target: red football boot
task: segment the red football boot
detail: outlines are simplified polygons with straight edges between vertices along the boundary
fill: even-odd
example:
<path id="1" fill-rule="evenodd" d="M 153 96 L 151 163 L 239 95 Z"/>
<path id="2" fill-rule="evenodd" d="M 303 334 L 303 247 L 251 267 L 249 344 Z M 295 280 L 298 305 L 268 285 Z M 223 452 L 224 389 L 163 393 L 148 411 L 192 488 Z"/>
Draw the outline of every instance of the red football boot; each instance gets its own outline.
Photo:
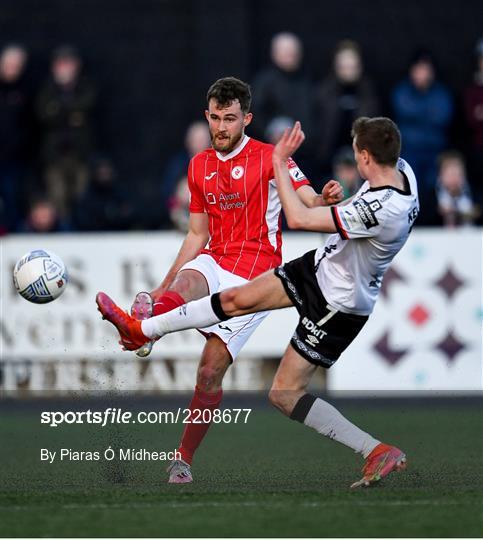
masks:
<path id="1" fill-rule="evenodd" d="M 369 455 L 362 470 L 363 474 L 363 478 L 351 485 L 352 489 L 359 487 L 368 487 L 372 484 L 379 481 L 392 472 L 403 470 L 406 466 L 406 456 L 402 451 L 395 447 L 380 443 L 374 449 Z"/>
<path id="2" fill-rule="evenodd" d="M 116 328 L 120 335 L 122 344 L 125 349 L 133 351 L 138 349 L 151 340 L 144 335 L 141 329 L 141 321 L 132 317 L 117 306 L 109 296 L 100 291 L 96 296 L 96 301 L 98 308 L 104 319 L 112 323 Z"/>

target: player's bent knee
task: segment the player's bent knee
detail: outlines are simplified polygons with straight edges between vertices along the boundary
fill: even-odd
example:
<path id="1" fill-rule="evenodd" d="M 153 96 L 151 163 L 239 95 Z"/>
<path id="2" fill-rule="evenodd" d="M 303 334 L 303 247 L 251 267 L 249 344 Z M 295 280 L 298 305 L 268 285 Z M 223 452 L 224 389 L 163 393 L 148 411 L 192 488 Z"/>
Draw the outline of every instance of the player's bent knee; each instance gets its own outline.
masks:
<path id="1" fill-rule="evenodd" d="M 198 370 L 197 380 L 197 384 L 205 389 L 209 389 L 215 386 L 219 386 L 221 384 L 225 370 L 223 366 L 203 365 Z"/>
<path id="2" fill-rule="evenodd" d="M 169 290 L 175 291 L 184 298 L 189 300 L 198 298 L 207 294 L 207 286 L 204 277 L 196 271 L 188 269 L 189 270 L 181 270 L 176 277 L 174 281 L 169 288 Z"/>

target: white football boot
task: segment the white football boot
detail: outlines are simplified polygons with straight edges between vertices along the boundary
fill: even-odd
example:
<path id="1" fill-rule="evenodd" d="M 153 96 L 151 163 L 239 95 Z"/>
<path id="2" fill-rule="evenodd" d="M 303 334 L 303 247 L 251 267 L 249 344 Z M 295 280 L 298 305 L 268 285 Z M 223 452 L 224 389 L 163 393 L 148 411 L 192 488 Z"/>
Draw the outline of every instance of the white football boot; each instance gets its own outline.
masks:
<path id="1" fill-rule="evenodd" d="M 173 484 L 178 484 L 189 483 L 193 482 L 193 479 L 190 465 L 183 460 L 173 460 L 167 469 L 169 476 L 168 483 Z"/>

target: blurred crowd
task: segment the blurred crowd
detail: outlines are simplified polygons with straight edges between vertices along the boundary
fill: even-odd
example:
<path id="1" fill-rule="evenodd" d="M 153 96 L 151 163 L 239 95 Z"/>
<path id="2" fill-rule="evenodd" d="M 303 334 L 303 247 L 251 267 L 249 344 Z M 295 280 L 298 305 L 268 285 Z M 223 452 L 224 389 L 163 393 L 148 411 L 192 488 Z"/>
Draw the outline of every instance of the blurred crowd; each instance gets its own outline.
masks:
<path id="1" fill-rule="evenodd" d="M 385 96 L 378 95 L 376 83 L 365 69 L 360 44 L 346 39 L 335 46 L 330 72 L 317 82 L 305 68 L 303 45 L 298 36 L 285 32 L 273 36 L 268 64 L 251 80 L 254 120 L 248 134 L 275 144 L 286 127 L 300 119 L 308 139 L 295 158 L 318 190 L 330 177 L 340 180 L 347 196 L 352 195 L 361 184 L 351 148 L 350 127 L 357 116 L 387 115 L 393 118 L 400 127 L 403 140 L 402 155 L 413 167 L 419 182 L 421 210 L 417 225 L 454 227 L 482 224 L 483 178 L 483 38 L 475 44 L 475 77 L 456 93 L 451 92 L 440 75 L 435 57 L 430 50 L 415 50 L 404 78 Z M 22 44 L 7 44 L 0 53 L 0 235 L 15 232 L 111 231 L 128 230 L 136 226 L 137 208 L 118 177 L 116 166 L 109 157 L 99 152 L 96 137 L 97 87 L 84 71 L 81 54 L 72 45 L 64 45 L 53 51 L 50 60 L 50 72 L 39 88 L 34 88 L 27 78 L 28 52 Z M 187 229 L 189 196 L 186 174 L 190 158 L 211 144 L 206 122 L 195 121 L 187 127 L 185 137 L 177 153 L 167 160 L 164 171 L 160 169 L 157 198 L 153 203 L 159 206 L 159 228 Z M 454 140 L 451 128 L 457 114 L 464 114 L 466 141 Z"/>

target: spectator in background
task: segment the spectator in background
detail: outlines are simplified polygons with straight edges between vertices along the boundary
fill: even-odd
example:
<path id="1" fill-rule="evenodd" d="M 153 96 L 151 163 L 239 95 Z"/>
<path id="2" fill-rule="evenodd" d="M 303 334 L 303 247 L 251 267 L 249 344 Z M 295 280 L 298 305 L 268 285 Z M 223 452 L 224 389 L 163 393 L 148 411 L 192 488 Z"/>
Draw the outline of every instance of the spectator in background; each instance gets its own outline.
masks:
<path id="1" fill-rule="evenodd" d="M 360 116 L 376 116 L 379 112 L 379 102 L 370 79 L 365 75 L 359 46 L 355 41 L 345 40 L 337 44 L 333 59 L 333 71 L 320 84 L 316 89 L 317 131 L 317 153 L 324 175 L 329 172 L 333 155 L 339 148 L 353 144 L 350 135 L 353 121 Z"/>
<path id="2" fill-rule="evenodd" d="M 178 183 L 174 194 L 170 201 L 170 218 L 172 223 L 176 229 L 184 233 L 188 233 L 189 217 L 190 211 L 189 213 L 190 194 L 187 176 L 183 176 Z"/>
<path id="3" fill-rule="evenodd" d="M 92 162 L 91 180 L 85 193 L 76 201 L 73 212 L 75 225 L 81 231 L 115 231 L 128 230 L 134 221 L 134 209 L 127 196 L 119 185 L 116 171 L 110 160 L 105 157 L 99 157 Z"/>
<path id="4" fill-rule="evenodd" d="M 37 98 L 36 110 L 41 126 L 43 143 L 41 154 L 44 167 L 47 192 L 62 217 L 69 215 L 73 203 L 86 189 L 88 182 L 88 159 L 93 147 L 92 128 L 92 117 L 96 99 L 96 93 L 92 83 L 81 74 L 82 62 L 77 50 L 70 46 L 65 45 L 54 51 L 51 63 L 51 77 L 45 84 Z"/>
<path id="5" fill-rule="evenodd" d="M 161 227 L 165 228 L 171 226 L 170 216 L 171 200 L 175 194 L 178 183 L 182 178 L 186 176 L 189 163 L 191 158 L 198 153 L 211 146 L 210 136 L 207 123 L 204 121 L 195 121 L 188 126 L 184 140 L 184 148 L 168 160 L 163 176 L 160 195 L 161 199 L 162 214 L 160 218 Z"/>
<path id="6" fill-rule="evenodd" d="M 43 233 L 66 232 L 71 230 L 70 224 L 59 216 L 56 206 L 48 197 L 42 196 L 33 200 L 31 204 L 30 210 L 24 223 L 19 230 L 25 233 Z"/>
<path id="7" fill-rule="evenodd" d="M 438 159 L 439 169 L 439 173 L 437 183 L 437 200 L 439 213 L 442 218 L 444 226 L 451 227 L 473 224 L 477 214 L 475 206 L 473 202 L 470 189 L 466 177 L 465 163 L 462 154 L 456 151 L 448 151 L 441 154 Z"/>
<path id="8" fill-rule="evenodd" d="M 333 177 L 342 185 L 343 191 L 343 198 L 345 199 L 353 196 L 361 186 L 361 179 L 357 168 L 357 164 L 354 157 L 354 152 L 352 148 L 347 146 L 348 147 L 342 147 L 336 154 L 333 160 Z"/>
<path id="9" fill-rule="evenodd" d="M 470 179 L 474 179 L 473 187 L 476 197 L 480 204 L 483 203 L 483 36 L 478 42 L 476 47 L 477 63 L 477 68 L 474 77 L 474 81 L 472 85 L 467 88 L 465 95 L 465 106 L 467 123 L 472 133 L 472 143 L 470 167 Z"/>
<path id="10" fill-rule="evenodd" d="M 426 51 L 418 51 L 410 62 L 408 78 L 399 83 L 395 88 L 392 94 L 392 103 L 396 122 L 399 126 L 402 137 L 402 157 L 408 161 L 412 167 L 418 180 L 418 185 L 421 208 L 418 224 L 435 225 L 436 202 L 434 197 L 437 173 L 437 157 L 447 146 L 447 133 L 453 112 L 453 101 L 448 89 L 441 83 L 436 80 L 435 63 L 431 54 Z"/>
<path id="11" fill-rule="evenodd" d="M 6 232 L 14 232 L 20 225 L 20 217 L 21 211 L 19 201 L 25 197 L 23 183 L 25 176 L 28 143 L 32 131 L 30 94 L 25 77 L 25 70 L 27 59 L 27 51 L 22 45 L 11 44 L 4 47 L 0 55 L 0 199 L 3 210 L 0 214 L 0 226 Z"/>
<path id="12" fill-rule="evenodd" d="M 313 115 L 312 85 L 310 79 L 305 73 L 302 66 L 303 58 L 303 46 L 301 41 L 294 33 L 283 32 L 275 35 L 271 41 L 271 65 L 260 71 L 256 76 L 252 85 L 252 103 L 253 119 L 252 128 L 256 135 L 263 137 L 270 123 L 280 117 L 288 117 L 291 121 L 291 126 L 297 120 L 301 121 L 307 138 L 307 142 L 310 146 L 312 133 Z"/>

